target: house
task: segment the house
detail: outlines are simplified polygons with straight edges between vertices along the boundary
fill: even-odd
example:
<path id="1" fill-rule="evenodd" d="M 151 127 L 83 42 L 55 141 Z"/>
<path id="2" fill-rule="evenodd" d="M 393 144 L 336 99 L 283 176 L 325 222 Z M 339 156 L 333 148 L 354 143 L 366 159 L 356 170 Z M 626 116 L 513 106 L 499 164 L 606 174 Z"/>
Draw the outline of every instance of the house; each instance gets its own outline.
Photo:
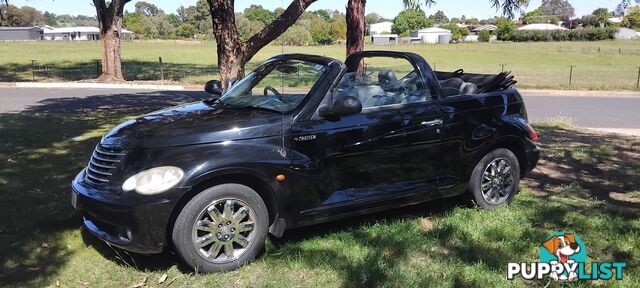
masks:
<path id="1" fill-rule="evenodd" d="M 623 17 L 611 17 L 613 18 L 608 18 L 607 21 L 614 24 L 621 24 L 623 21 L 624 20 Z"/>
<path id="2" fill-rule="evenodd" d="M 540 30 L 544 31 L 557 30 L 568 30 L 568 29 L 558 25 L 543 23 L 537 23 L 535 24 L 531 24 L 520 27 L 519 30 Z"/>
<path id="3" fill-rule="evenodd" d="M 488 24 L 490 25 L 483 25 L 475 28 L 470 32 L 476 33 L 474 34 L 479 34 L 480 31 L 487 30 L 492 33 L 497 29 L 497 26 L 492 24 Z"/>
<path id="4" fill-rule="evenodd" d="M 43 40 L 43 29 L 36 27 L 0 27 L 0 40 Z"/>
<path id="5" fill-rule="evenodd" d="M 419 30 L 411 32 L 412 42 L 416 41 L 418 42 L 431 44 L 442 43 L 449 43 L 451 39 L 452 35 L 451 31 L 446 29 L 435 27 L 429 27 L 431 28 L 426 28 Z"/>
<path id="6" fill-rule="evenodd" d="M 100 29 L 97 27 L 86 26 L 68 27 L 64 27 L 56 28 L 49 26 L 44 26 L 44 40 L 58 40 L 81 41 L 94 41 L 100 39 Z M 133 32 L 129 31 L 125 29 L 121 29 L 121 39 L 127 40 L 133 38 Z"/>
<path id="7" fill-rule="evenodd" d="M 387 44 L 397 44 L 398 42 L 399 36 L 396 34 L 385 34 L 381 35 L 372 35 L 372 44 L 378 44 L 382 45 Z"/>
<path id="8" fill-rule="evenodd" d="M 388 22 L 383 22 L 372 24 L 369 25 L 368 30 L 369 35 L 378 35 L 386 33 L 391 33 L 393 24 L 394 23 L 386 21 Z"/>

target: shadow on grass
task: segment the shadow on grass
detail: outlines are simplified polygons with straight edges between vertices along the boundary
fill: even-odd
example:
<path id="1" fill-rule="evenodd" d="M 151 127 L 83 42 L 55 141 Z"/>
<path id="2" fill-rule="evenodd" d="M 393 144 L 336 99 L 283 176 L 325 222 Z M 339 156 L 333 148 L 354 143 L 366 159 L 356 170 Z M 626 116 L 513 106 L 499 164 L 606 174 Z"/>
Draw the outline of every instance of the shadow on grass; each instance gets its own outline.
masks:
<path id="1" fill-rule="evenodd" d="M 9 63 L 0 65 L 0 82 L 17 82 L 32 81 L 35 77 L 35 81 L 52 80 L 75 81 L 89 79 L 94 79 L 98 77 L 100 68 L 95 61 L 86 61 L 84 62 L 78 62 L 34 63 Z M 219 69 L 214 66 L 191 64 L 167 63 L 163 63 L 164 80 L 182 81 L 187 78 L 194 77 L 202 77 L 206 76 L 212 79 L 218 74 Z M 123 60 L 122 63 L 124 79 L 131 81 L 139 81 L 160 80 L 160 62 L 129 60 Z"/>
<path id="2" fill-rule="evenodd" d="M 123 121 L 127 115 L 134 115 L 189 102 L 197 101 L 207 97 L 204 93 L 184 91 L 169 92 L 153 92 L 132 94 L 98 95 L 82 98 L 62 98 L 45 100 L 20 113 L 0 114 L 0 191 L 0 282 L 9 286 L 46 286 L 51 284 L 49 277 L 56 274 L 74 253 L 65 242 L 71 237 L 67 234 L 81 227 L 81 220 L 69 204 L 70 183 L 77 173 L 83 169 L 91 152 L 102 136 L 110 128 Z M 157 262 L 154 258 L 148 262 L 140 261 L 148 265 Z"/>
<path id="3" fill-rule="evenodd" d="M 195 102 L 210 98 L 211 96 L 205 92 L 193 91 L 155 91 L 153 92 L 129 93 L 123 94 L 95 95 L 81 98 L 79 97 L 54 98 L 43 100 L 32 106 L 26 108 L 23 112 L 32 113 L 51 113 L 74 114 L 91 114 L 95 113 L 104 114 L 129 115 L 136 115 L 146 113 L 173 106 L 191 102 Z"/>
<path id="4" fill-rule="evenodd" d="M 492 282 L 483 278 L 503 279 L 506 262 L 535 261 L 538 243 L 553 232 L 569 229 L 578 233 L 588 242 L 592 259 L 600 261 L 627 261 L 630 267 L 638 267 L 640 257 L 632 236 L 638 233 L 637 214 L 627 214 L 612 208 L 607 204 L 614 204 L 631 209 L 636 208 L 635 203 L 611 197 L 611 192 L 625 194 L 638 188 L 640 142 L 636 139 L 620 136 L 594 134 L 557 127 L 539 127 L 544 154 L 540 167 L 523 184 L 530 191 L 518 197 L 514 205 L 494 211 L 481 211 L 460 205 L 460 198 L 446 199 L 345 220 L 287 231 L 282 239 L 273 242 L 261 259 L 278 267 L 290 267 L 287 261 L 297 261 L 304 268 L 329 270 L 336 274 L 345 286 L 379 286 L 406 282 L 411 286 L 428 286 L 445 281 L 451 286 L 486 286 Z M 197 99 L 200 93 L 169 97 L 154 93 L 109 95 L 46 100 L 26 110 L 39 113 L 0 114 L 0 139 L 9 139 L 0 143 L 0 194 L 0 261 L 2 265 L 0 281 L 10 286 L 47 286 L 62 266 L 71 260 L 74 252 L 67 248 L 64 235 L 80 227 L 80 220 L 68 203 L 69 181 L 83 168 L 92 149 L 105 129 L 121 121 L 124 115 L 146 112 Z M 128 253 L 111 247 L 83 231 L 82 236 L 84 243 L 96 249 L 105 259 L 139 271 L 165 271 L 180 261 L 172 252 L 149 256 Z M 191 271 L 181 263 L 178 269 L 185 273 Z M 465 272 L 476 268 L 478 274 L 470 276 Z M 416 276 L 403 275 L 407 269 Z M 71 140 L 80 135 L 82 140 Z M 84 115 L 96 111 L 100 114 Z"/>
<path id="5" fill-rule="evenodd" d="M 527 182 L 527 186 L 542 193 L 541 197 L 553 196 L 569 191 L 572 196 L 585 198 L 592 197 L 623 208 L 640 208 L 640 201 L 634 201 L 625 198 L 625 194 L 640 191 L 640 162 L 640 138 L 613 134 L 608 134 L 569 129 L 561 126 L 537 126 L 542 140 L 541 146 L 544 150 L 540 164 L 528 177 L 532 180 Z"/>

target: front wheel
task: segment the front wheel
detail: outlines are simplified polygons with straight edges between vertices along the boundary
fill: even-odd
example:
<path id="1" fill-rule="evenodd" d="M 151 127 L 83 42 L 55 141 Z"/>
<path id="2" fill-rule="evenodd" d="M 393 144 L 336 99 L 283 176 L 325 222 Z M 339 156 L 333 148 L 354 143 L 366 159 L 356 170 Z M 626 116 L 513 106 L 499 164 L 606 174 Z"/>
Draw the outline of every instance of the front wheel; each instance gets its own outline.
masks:
<path id="1" fill-rule="evenodd" d="M 252 189 L 246 186 L 238 184 L 223 184 L 204 190 L 187 203 L 177 218 L 172 235 L 173 242 L 178 253 L 185 262 L 197 271 L 204 272 L 220 272 L 233 270 L 254 259 L 264 245 L 267 236 L 269 220 L 266 206 L 258 194 Z"/>
<path id="2" fill-rule="evenodd" d="M 493 151 L 484 156 L 477 164 L 472 173 L 469 183 L 469 190 L 474 201 L 481 207 L 485 209 L 494 209 L 500 206 L 510 203 L 518 190 L 520 177 L 520 169 L 517 157 L 508 149 L 501 148 Z"/>

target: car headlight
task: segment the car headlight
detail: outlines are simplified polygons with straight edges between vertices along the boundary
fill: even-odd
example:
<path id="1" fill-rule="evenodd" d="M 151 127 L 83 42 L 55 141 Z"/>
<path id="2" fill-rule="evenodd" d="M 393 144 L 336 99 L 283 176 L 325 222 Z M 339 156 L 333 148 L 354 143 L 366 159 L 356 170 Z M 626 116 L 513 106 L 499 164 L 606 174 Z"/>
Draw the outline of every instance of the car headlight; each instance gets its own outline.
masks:
<path id="1" fill-rule="evenodd" d="M 143 195 L 152 195 L 164 192 L 171 188 L 180 182 L 184 175 L 183 170 L 177 167 L 167 166 L 163 166 L 150 169 L 140 172 L 132 176 L 125 181 L 122 186 L 122 190 L 126 192 L 133 191 Z"/>

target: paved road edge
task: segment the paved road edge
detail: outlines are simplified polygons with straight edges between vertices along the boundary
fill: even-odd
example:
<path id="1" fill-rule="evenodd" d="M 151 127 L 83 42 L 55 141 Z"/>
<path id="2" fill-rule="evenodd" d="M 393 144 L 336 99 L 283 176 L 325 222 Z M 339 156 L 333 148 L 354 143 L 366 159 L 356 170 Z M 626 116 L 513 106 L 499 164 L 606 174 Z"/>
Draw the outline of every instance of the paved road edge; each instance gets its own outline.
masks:
<path id="1" fill-rule="evenodd" d="M 75 88 L 98 89 L 125 89 L 148 90 L 158 90 L 156 91 L 165 90 L 185 90 L 185 87 L 180 85 L 165 85 L 143 84 L 136 84 L 120 83 L 116 84 L 100 83 L 76 83 L 72 82 L 50 83 L 26 82 L 17 82 L 14 87 L 21 88 Z"/>

